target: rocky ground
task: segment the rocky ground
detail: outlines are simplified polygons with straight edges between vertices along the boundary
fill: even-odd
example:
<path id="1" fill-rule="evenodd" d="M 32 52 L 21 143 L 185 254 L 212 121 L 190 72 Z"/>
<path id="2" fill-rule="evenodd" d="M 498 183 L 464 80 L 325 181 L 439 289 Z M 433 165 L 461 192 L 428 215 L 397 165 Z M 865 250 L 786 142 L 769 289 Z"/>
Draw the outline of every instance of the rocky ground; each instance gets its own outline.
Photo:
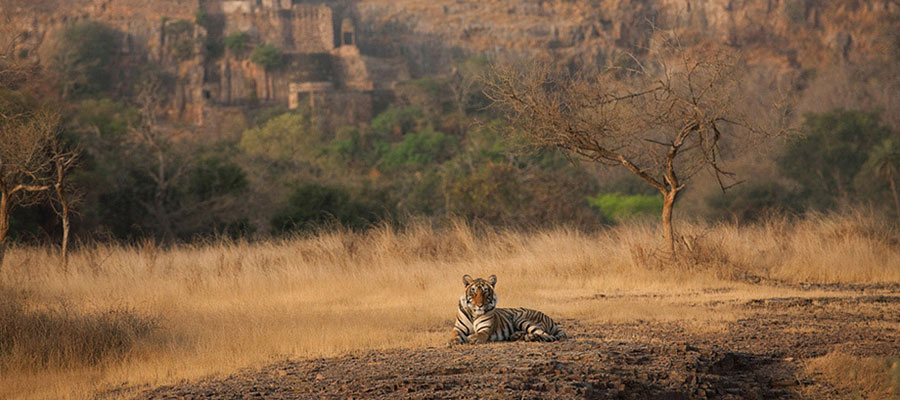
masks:
<path id="1" fill-rule="evenodd" d="M 366 353 L 326 359 L 289 360 L 228 376 L 156 388 L 139 394 L 138 398 L 162 399 L 179 398 L 426 398 L 502 398 L 745 399 L 798 398 L 853 398 L 856 393 L 837 386 L 804 368 L 804 361 L 835 351 L 857 356 L 900 356 L 900 287 L 803 286 L 796 289 L 815 291 L 818 295 L 714 302 L 704 305 L 740 311 L 740 318 L 728 323 L 723 332 L 690 329 L 679 322 L 638 321 L 615 324 L 588 324 L 573 320 L 560 321 L 572 339 L 550 344 L 517 342 Z"/>

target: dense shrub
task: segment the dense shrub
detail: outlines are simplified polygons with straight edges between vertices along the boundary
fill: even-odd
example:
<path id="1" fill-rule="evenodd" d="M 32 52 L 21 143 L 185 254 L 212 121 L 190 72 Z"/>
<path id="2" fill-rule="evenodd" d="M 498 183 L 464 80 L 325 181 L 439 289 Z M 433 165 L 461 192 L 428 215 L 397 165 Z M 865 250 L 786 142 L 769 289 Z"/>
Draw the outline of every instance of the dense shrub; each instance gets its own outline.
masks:
<path id="1" fill-rule="evenodd" d="M 249 40 L 249 35 L 245 32 L 241 32 L 237 33 L 233 33 L 227 36 L 224 41 L 224 44 L 226 48 L 236 55 L 242 55 L 247 48 Z"/>
<path id="2" fill-rule="evenodd" d="M 738 186 L 729 190 L 725 193 L 718 192 L 706 198 L 706 204 L 709 209 L 709 216 L 714 219 L 727 219 L 739 222 L 756 222 L 773 213 L 781 214 L 799 211 L 800 205 L 796 194 L 782 185 L 770 181 L 768 182 L 757 182 Z"/>
<path id="3" fill-rule="evenodd" d="M 284 57 L 280 49 L 270 44 L 261 44 L 263 45 L 256 46 L 251 56 L 251 61 L 259 65 L 268 70 L 277 68 L 283 65 L 284 61 Z"/>
<path id="4" fill-rule="evenodd" d="M 311 162 L 319 155 L 323 141 L 323 133 L 318 127 L 312 115 L 308 111 L 299 113 L 286 113 L 268 120 L 261 126 L 247 130 L 242 135 L 240 146 L 247 153 L 257 158 L 274 162 L 289 163 Z"/>
<path id="5" fill-rule="evenodd" d="M 384 212 L 373 205 L 358 199 L 353 198 L 350 193 L 342 189 L 316 184 L 306 184 L 297 188 L 290 194 L 287 206 L 271 220 L 273 232 L 281 234 L 300 231 L 308 231 L 336 225 L 357 229 L 368 227 L 383 218 Z"/>
<path id="6" fill-rule="evenodd" d="M 394 138 L 398 139 L 406 133 L 414 131 L 422 127 L 424 115 L 419 107 L 413 106 L 405 107 L 391 107 L 380 114 L 371 122 L 371 126 L 375 133 L 384 138 Z"/>
<path id="7" fill-rule="evenodd" d="M 391 171 L 403 169 L 408 170 L 417 170 L 429 165 L 442 162 L 452 157 L 457 146 L 457 142 L 455 138 L 436 131 L 429 127 L 420 132 L 406 135 L 403 141 L 392 146 L 380 159 L 379 168 L 386 171 Z"/>
<path id="8" fill-rule="evenodd" d="M 205 201 L 217 196 L 239 194 L 247 191 L 249 187 L 245 172 L 238 165 L 220 156 L 214 155 L 199 158 L 189 173 L 186 185 L 186 193 L 199 201 Z"/>
<path id="9" fill-rule="evenodd" d="M 801 188 L 808 204 L 815 208 L 830 208 L 843 201 L 849 201 L 861 197 L 866 197 L 869 193 L 856 193 L 853 184 L 874 147 L 885 139 L 893 134 L 889 129 L 881 124 L 878 114 L 859 111 L 836 110 L 826 113 L 806 115 L 803 127 L 803 135 L 790 140 L 778 161 L 778 165 L 785 176 L 796 181 Z"/>
<path id="10" fill-rule="evenodd" d="M 99 22 L 85 21 L 66 27 L 59 36 L 57 45 L 53 50 L 51 69 L 56 75 L 64 96 L 77 95 L 91 95 L 111 90 L 113 84 L 116 70 L 115 60 L 119 52 L 119 41 L 117 32 L 111 28 Z"/>

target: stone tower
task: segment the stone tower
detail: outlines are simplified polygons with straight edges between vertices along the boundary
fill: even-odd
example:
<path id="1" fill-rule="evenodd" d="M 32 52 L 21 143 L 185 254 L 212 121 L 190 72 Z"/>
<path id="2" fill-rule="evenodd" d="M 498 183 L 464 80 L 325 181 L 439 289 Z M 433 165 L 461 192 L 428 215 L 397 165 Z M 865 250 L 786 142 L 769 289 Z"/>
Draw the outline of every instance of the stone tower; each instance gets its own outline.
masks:
<path id="1" fill-rule="evenodd" d="M 350 18 L 347 17 L 342 20 L 341 29 L 341 33 L 340 46 L 355 46 L 357 39 L 355 33 L 355 28 Z"/>

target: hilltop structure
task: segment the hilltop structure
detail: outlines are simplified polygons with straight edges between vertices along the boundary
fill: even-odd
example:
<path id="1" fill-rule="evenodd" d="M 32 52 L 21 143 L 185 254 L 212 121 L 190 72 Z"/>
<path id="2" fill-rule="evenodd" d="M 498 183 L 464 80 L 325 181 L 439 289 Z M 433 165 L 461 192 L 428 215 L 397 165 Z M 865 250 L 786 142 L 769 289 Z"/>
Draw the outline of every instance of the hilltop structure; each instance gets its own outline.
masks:
<path id="1" fill-rule="evenodd" d="M 24 4 L 14 9 L 0 10 L 0 14 L 10 17 L 9 31 L 22 33 L 13 43 L 13 53 L 43 63 L 47 62 L 57 39 L 68 25 L 88 20 L 100 22 L 118 31 L 121 37 L 119 80 L 130 84 L 140 81 L 139 72 L 150 65 L 174 78 L 164 105 L 170 118 L 202 126 L 224 113 L 251 106 L 315 107 L 335 125 L 371 120 L 373 95 L 380 91 L 390 91 L 396 82 L 410 79 L 404 60 L 365 56 L 359 51 L 355 15 L 337 15 L 327 3 L 300 2 L 295 0 L 194 0 L 187 4 L 180 0 L 81 0 L 59 3 L 59 9 L 37 9 Z M 280 56 L 276 64 L 264 66 L 253 62 L 253 50 L 263 46 L 275 48 Z M 227 38 L 240 35 L 242 42 L 241 48 L 224 46 Z"/>
<path id="2" fill-rule="evenodd" d="M 229 48 L 223 58 L 207 66 L 203 80 L 202 101 L 213 109 L 219 106 L 235 106 L 257 101 L 285 105 L 292 109 L 304 106 L 315 107 L 338 121 L 346 123 L 371 119 L 373 90 L 388 90 L 397 79 L 408 79 L 408 74 L 401 68 L 379 68 L 377 64 L 391 63 L 387 60 L 363 56 L 357 46 L 356 30 L 351 16 L 335 16 L 332 9 L 326 5 L 296 4 L 289 0 L 226 0 L 222 1 L 201 1 L 199 7 L 207 13 L 210 21 L 208 34 L 223 38 L 244 34 L 255 45 L 272 45 L 283 53 L 283 65 L 268 72 L 251 61 L 247 52 L 236 54 Z M 374 64 L 375 69 L 393 71 L 392 76 L 382 76 L 380 86 L 374 83 L 369 71 Z"/>

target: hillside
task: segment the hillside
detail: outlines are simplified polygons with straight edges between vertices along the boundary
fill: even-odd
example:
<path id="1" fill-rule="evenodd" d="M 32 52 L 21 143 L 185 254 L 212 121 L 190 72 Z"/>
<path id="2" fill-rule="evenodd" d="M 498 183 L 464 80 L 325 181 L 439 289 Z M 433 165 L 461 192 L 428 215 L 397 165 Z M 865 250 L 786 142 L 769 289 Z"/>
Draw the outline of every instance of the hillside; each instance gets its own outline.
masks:
<path id="1" fill-rule="evenodd" d="M 35 2 L 7 0 L 2 11 L 10 21 L 4 34 L 18 56 L 48 64 L 56 36 L 72 22 L 88 19 L 103 22 L 122 32 L 122 57 L 133 60 L 124 67 L 139 65 L 141 60 L 156 62 L 179 77 L 177 87 L 172 90 L 173 116 L 202 124 L 204 109 L 246 105 L 249 101 L 288 105 L 288 98 L 305 89 L 288 88 L 295 83 L 329 81 L 336 91 L 344 87 L 353 91 L 389 90 L 397 83 L 413 77 L 446 72 L 451 60 L 469 56 L 544 55 L 565 63 L 610 65 L 623 50 L 640 55 L 651 43 L 654 28 L 680 30 L 687 45 L 715 42 L 741 49 L 774 86 L 789 89 L 805 87 L 818 71 L 843 62 L 859 63 L 872 58 L 892 57 L 896 54 L 899 4 L 885 0 L 822 2 L 803 0 L 624 0 L 608 1 L 586 0 L 500 0 L 478 1 L 438 0 L 389 0 L 262 2 L 198 0 L 182 1 L 83 0 L 76 2 L 46 0 Z M 334 35 L 335 44 L 326 43 L 321 50 L 297 50 L 303 52 L 331 52 L 334 62 L 297 61 L 269 75 L 247 59 L 228 51 L 210 50 L 230 33 L 247 31 L 254 42 L 277 43 L 287 34 L 283 47 L 308 42 L 310 33 L 317 29 L 325 39 Z M 341 50 L 340 37 L 345 19 L 355 24 L 361 57 Z M 330 14 L 323 20 L 301 19 L 301 11 L 324 5 Z M 173 23 L 184 21 L 186 36 L 173 38 Z M 284 18 L 294 18 L 292 31 L 284 34 Z M 369 113 L 357 110 L 350 120 L 370 118 Z M 370 107 L 350 97 L 354 109 Z M 330 19 L 333 26 L 308 27 Z M 184 42 L 193 47 L 184 56 Z"/>

